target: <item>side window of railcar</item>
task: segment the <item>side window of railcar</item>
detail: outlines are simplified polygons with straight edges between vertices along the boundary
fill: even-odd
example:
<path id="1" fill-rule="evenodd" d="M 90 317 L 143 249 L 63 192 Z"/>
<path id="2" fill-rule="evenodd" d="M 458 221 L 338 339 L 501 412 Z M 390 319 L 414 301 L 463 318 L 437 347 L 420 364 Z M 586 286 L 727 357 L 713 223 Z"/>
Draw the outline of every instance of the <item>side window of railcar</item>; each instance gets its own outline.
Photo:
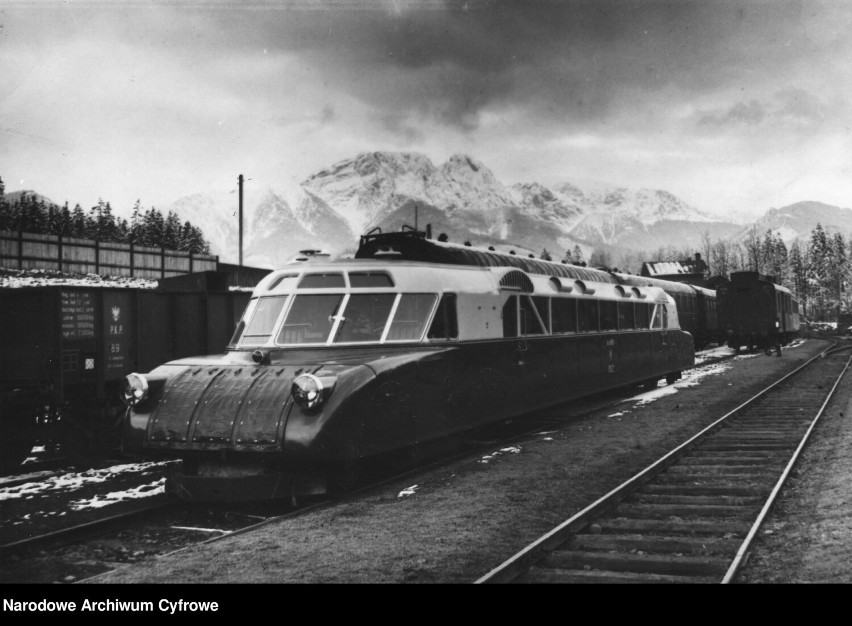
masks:
<path id="1" fill-rule="evenodd" d="M 636 329 L 648 329 L 650 322 L 650 305 L 643 303 L 635 303 L 636 325 Z"/>
<path id="2" fill-rule="evenodd" d="M 551 325 L 550 304 L 551 298 L 540 296 L 533 296 L 532 301 L 544 325 L 544 331 L 546 333 L 551 331 Z"/>
<path id="3" fill-rule="evenodd" d="M 402 294 L 385 341 L 403 341 L 420 340 L 427 321 L 436 300 L 436 294 Z"/>
<path id="4" fill-rule="evenodd" d="M 351 294 L 338 327 L 334 343 L 363 342 L 378 342 L 381 338 L 396 296 L 392 294 Z"/>
<path id="5" fill-rule="evenodd" d="M 525 296 L 520 298 L 520 332 L 522 336 L 535 335 L 541 335 L 546 333 L 542 326 L 534 306 L 529 297 Z"/>
<path id="6" fill-rule="evenodd" d="M 612 331 L 617 330 L 617 302 L 613 301 L 602 301 L 600 304 L 600 329 L 603 331 Z"/>
<path id="7" fill-rule="evenodd" d="M 618 328 L 622 330 L 630 329 L 634 329 L 634 307 L 632 302 L 617 302 L 618 320 Z"/>
<path id="8" fill-rule="evenodd" d="M 256 344 L 265 343 L 270 337 L 273 331 L 276 322 L 289 297 L 289 296 L 260 297 L 255 307 L 252 315 L 246 326 L 245 331 L 241 340 L 241 344 Z"/>
<path id="9" fill-rule="evenodd" d="M 503 337 L 514 337 L 518 336 L 518 314 L 517 310 L 518 306 L 517 301 L 517 296 L 510 296 L 505 303 L 502 310 L 503 326 Z"/>
<path id="10" fill-rule="evenodd" d="M 578 300 L 578 332 L 598 332 L 598 302 L 594 300 Z"/>
<path id="11" fill-rule="evenodd" d="M 657 304 L 654 309 L 651 327 L 655 329 L 664 329 L 668 327 L 668 314 L 666 306 L 663 304 Z"/>
<path id="12" fill-rule="evenodd" d="M 341 294 L 296 295 L 277 338 L 277 344 L 296 344 L 325 343 L 338 313 L 343 298 Z"/>
<path id="13" fill-rule="evenodd" d="M 552 333 L 577 333 L 577 321 L 576 300 L 572 298 L 553 298 L 551 303 L 552 307 Z"/>
<path id="14" fill-rule="evenodd" d="M 456 294 L 445 293 L 442 296 L 427 336 L 430 339 L 458 339 L 458 325 L 456 307 Z"/>

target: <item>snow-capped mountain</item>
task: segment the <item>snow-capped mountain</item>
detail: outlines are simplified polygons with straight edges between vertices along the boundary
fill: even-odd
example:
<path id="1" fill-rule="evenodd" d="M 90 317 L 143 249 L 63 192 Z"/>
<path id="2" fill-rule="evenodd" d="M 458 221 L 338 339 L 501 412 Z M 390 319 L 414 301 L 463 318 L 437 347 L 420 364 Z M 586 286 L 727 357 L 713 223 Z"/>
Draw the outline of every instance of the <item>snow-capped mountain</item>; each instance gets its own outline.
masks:
<path id="1" fill-rule="evenodd" d="M 445 233 L 453 240 L 470 240 L 476 245 L 499 245 L 538 252 L 545 248 L 560 254 L 578 244 L 589 253 L 595 246 L 616 246 L 645 251 L 667 245 L 697 245 L 703 232 L 727 236 L 738 227 L 719 223 L 665 191 L 607 186 L 576 185 L 568 181 L 549 187 L 535 182 L 504 186 L 482 162 L 458 153 L 437 167 L 425 155 L 415 153 L 371 152 L 343 160 L 306 178 L 296 190 L 281 192 L 270 189 L 245 195 L 245 211 L 250 225 L 244 237 L 244 261 L 274 265 L 285 262 L 299 250 L 307 247 L 322 248 L 334 254 L 356 249 L 358 236 L 378 227 L 385 231 L 430 223 L 435 233 Z M 171 206 L 184 218 L 206 226 L 212 250 L 229 263 L 237 257 L 234 212 L 236 200 L 232 195 L 226 199 L 231 212 L 216 209 L 216 216 L 227 216 L 227 224 L 212 218 L 212 209 L 222 203 L 203 196 L 189 196 Z"/>
<path id="2" fill-rule="evenodd" d="M 751 229 L 755 229 L 758 236 L 763 237 L 767 231 L 780 236 L 787 246 L 797 239 L 802 242 L 807 242 L 814 227 L 819 223 L 826 232 L 838 232 L 847 237 L 852 230 L 852 208 L 842 208 L 817 202 L 800 202 L 781 208 L 771 208 L 758 220 L 754 224 L 743 227 L 735 234 L 734 241 L 741 241 L 745 239 Z"/>

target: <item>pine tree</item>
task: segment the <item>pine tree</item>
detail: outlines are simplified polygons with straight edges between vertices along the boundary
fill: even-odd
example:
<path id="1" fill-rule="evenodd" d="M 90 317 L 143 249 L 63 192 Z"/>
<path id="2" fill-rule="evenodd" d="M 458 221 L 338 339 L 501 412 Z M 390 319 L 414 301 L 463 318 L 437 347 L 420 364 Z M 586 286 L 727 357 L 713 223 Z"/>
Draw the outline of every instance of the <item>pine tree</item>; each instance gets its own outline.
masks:
<path id="1" fill-rule="evenodd" d="M 827 235 L 819 222 L 812 231 L 808 247 L 808 256 L 809 262 L 807 267 L 808 277 L 815 299 L 813 314 L 816 319 L 821 319 L 825 316 L 826 292 L 829 280 L 829 267 L 830 259 Z"/>
<path id="2" fill-rule="evenodd" d="M 543 260 L 549 261 L 552 261 L 552 257 L 545 247 L 541 252 L 540 257 Z"/>
<path id="3" fill-rule="evenodd" d="M 137 199 L 132 209 L 130 223 L 128 229 L 127 242 L 133 244 L 138 244 L 141 236 L 143 217 L 142 210 L 141 199 Z"/>
<path id="4" fill-rule="evenodd" d="M 181 230 L 182 227 L 178 216 L 174 210 L 169 210 L 163 226 L 162 246 L 171 250 L 179 250 Z"/>
<path id="5" fill-rule="evenodd" d="M 70 236 L 77 238 L 85 238 L 87 228 L 86 217 L 80 204 L 77 203 L 73 211 L 71 218 Z"/>

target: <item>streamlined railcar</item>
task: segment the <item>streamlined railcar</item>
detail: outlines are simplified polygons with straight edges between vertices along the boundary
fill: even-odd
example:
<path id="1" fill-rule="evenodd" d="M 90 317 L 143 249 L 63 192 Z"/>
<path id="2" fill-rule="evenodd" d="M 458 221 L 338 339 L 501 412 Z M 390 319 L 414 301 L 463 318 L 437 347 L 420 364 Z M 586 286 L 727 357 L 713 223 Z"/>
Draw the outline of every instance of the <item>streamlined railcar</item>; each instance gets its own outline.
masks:
<path id="1" fill-rule="evenodd" d="M 127 406 L 122 444 L 125 452 L 183 461 L 174 465 L 166 485 L 170 494 L 185 500 L 228 501 L 286 498 L 332 491 L 360 463 L 400 451 L 414 449 L 475 428 L 609 389 L 676 380 L 695 362 L 692 335 L 681 330 L 674 300 L 657 286 L 620 286 L 610 274 L 580 267 L 549 276 L 503 265 L 485 266 L 398 259 L 391 249 L 363 258 L 289 265 L 268 275 L 255 289 L 224 355 L 186 358 L 126 376 L 123 393 Z"/>
<path id="2" fill-rule="evenodd" d="M 777 349 L 787 344 L 798 335 L 800 323 L 799 316 L 799 303 L 790 290 L 774 282 L 774 278 L 751 271 L 731 272 L 730 280 L 717 288 L 720 325 L 724 331 L 726 341 L 729 347 L 739 350 L 743 347 L 766 350 Z"/>

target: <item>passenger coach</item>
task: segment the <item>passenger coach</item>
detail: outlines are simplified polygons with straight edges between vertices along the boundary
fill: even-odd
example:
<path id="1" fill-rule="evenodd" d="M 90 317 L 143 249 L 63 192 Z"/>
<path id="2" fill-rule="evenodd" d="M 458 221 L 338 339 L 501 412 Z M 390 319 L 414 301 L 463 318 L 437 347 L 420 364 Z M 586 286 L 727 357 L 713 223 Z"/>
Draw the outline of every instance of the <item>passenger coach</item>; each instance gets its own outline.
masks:
<path id="1" fill-rule="evenodd" d="M 123 395 L 128 406 L 123 437 L 125 451 L 184 460 L 168 482 L 170 492 L 188 500 L 253 500 L 323 492 L 358 461 L 414 447 L 494 421 L 503 420 L 603 390 L 676 378 L 695 361 L 691 335 L 680 330 L 674 301 L 661 289 L 530 274 L 514 267 L 476 267 L 378 259 L 296 264 L 272 273 L 257 286 L 224 355 L 189 358 L 167 363 L 147 373 L 127 375 Z"/>

